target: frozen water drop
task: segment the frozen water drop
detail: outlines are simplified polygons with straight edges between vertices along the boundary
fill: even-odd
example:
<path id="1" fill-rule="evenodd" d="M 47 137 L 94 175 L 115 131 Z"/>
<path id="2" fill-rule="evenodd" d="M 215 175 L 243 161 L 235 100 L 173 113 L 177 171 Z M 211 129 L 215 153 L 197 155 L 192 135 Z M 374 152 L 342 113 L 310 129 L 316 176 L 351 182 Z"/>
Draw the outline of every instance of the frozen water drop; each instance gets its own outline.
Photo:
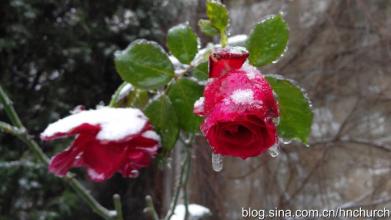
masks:
<path id="1" fill-rule="evenodd" d="M 286 140 L 280 137 L 279 140 L 279 142 L 285 145 L 292 143 L 292 140 Z"/>
<path id="2" fill-rule="evenodd" d="M 135 178 L 139 176 L 139 171 L 137 170 L 132 170 L 130 173 L 129 177 L 134 178 Z"/>
<path id="3" fill-rule="evenodd" d="M 219 154 L 212 153 L 212 167 L 214 171 L 218 172 L 222 171 L 223 167 L 223 156 Z"/>
<path id="4" fill-rule="evenodd" d="M 268 153 L 269 153 L 271 157 L 276 157 L 278 156 L 280 152 L 279 151 L 279 142 L 276 142 L 275 144 L 268 149 Z"/>

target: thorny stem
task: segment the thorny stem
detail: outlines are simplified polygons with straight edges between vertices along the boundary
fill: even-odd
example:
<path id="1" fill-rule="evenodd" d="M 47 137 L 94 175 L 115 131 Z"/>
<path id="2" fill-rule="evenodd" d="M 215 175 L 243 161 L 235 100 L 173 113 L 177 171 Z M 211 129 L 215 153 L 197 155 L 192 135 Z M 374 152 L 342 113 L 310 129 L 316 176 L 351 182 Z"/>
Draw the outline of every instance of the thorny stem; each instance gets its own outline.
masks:
<path id="1" fill-rule="evenodd" d="M 11 101 L 8 96 L 2 88 L 0 84 L 0 101 L 3 105 L 4 110 L 6 113 L 12 124 L 13 125 L 8 124 L 4 122 L 0 122 L 0 131 L 8 133 L 16 137 L 27 145 L 34 153 L 39 160 L 46 165 L 48 165 L 50 160 L 41 149 L 41 148 L 36 142 L 29 134 L 26 130 L 14 108 Z M 73 173 L 69 173 L 63 178 L 76 192 L 92 209 L 95 212 L 103 218 L 109 220 L 115 219 L 122 220 L 122 214 L 120 218 L 119 216 L 121 213 L 117 211 L 107 209 L 94 199 L 87 189 L 77 180 L 74 177 Z"/>

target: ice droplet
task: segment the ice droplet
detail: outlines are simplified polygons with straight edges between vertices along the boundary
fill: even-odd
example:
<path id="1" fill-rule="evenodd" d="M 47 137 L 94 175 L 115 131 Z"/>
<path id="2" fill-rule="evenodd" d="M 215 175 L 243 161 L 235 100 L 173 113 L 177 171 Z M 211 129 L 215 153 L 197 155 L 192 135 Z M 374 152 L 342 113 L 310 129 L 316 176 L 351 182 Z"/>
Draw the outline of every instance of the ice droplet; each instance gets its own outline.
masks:
<path id="1" fill-rule="evenodd" d="M 277 157 L 279 154 L 280 153 L 279 148 L 279 143 L 278 140 L 275 144 L 268 149 L 268 153 L 269 153 L 271 157 Z"/>
<path id="2" fill-rule="evenodd" d="M 139 175 L 139 171 L 137 170 L 132 170 L 130 173 L 129 177 L 133 178 L 137 178 Z"/>
<path id="3" fill-rule="evenodd" d="M 212 153 L 212 167 L 214 171 L 218 172 L 222 171 L 223 167 L 223 156 L 219 154 Z"/>
<path id="4" fill-rule="evenodd" d="M 293 140 L 286 140 L 280 137 L 279 140 L 279 142 L 285 145 L 287 145 L 293 142 L 291 141 Z"/>

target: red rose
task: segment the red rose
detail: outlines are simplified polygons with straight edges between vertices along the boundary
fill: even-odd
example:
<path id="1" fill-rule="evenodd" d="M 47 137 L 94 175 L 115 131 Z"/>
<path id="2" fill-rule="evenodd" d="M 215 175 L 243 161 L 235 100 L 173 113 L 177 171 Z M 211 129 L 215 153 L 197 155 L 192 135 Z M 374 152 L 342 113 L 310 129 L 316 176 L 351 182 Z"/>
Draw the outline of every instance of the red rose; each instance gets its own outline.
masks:
<path id="1" fill-rule="evenodd" d="M 131 108 L 113 108 L 103 107 L 96 110 L 81 111 L 60 120 L 48 126 L 41 135 L 42 140 L 51 140 L 66 136 L 76 136 L 74 142 L 64 151 L 56 155 L 50 160 L 49 171 L 59 176 L 64 176 L 71 167 L 86 167 L 90 178 L 95 181 L 102 181 L 111 177 L 115 172 L 119 172 L 125 177 L 137 177 L 139 169 L 143 167 L 148 166 L 156 154 L 159 146 L 160 138 L 152 129 L 151 125 L 140 110 Z"/>
<path id="2" fill-rule="evenodd" d="M 201 126 L 201 130 L 206 137 L 214 153 L 224 155 L 245 158 L 259 155 L 275 144 L 278 141 L 276 127 L 273 120 L 279 116 L 277 103 L 273 95 L 272 88 L 258 70 L 248 64 L 244 64 L 249 54 L 243 50 L 231 49 L 220 49 L 214 52 L 210 57 L 210 79 L 204 90 L 204 97 L 195 103 L 194 113 L 205 117 L 204 121 Z"/>

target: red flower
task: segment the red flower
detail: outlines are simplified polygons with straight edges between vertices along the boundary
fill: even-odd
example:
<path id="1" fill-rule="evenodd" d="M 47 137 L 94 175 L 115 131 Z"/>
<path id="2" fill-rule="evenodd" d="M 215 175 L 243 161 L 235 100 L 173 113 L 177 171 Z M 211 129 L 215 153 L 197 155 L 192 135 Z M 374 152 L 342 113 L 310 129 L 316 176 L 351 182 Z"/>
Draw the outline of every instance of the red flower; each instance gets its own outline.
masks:
<path id="1" fill-rule="evenodd" d="M 205 88 L 203 97 L 195 103 L 194 113 L 205 117 L 204 121 L 201 126 L 201 130 L 206 137 L 214 153 L 224 155 L 244 158 L 256 156 L 264 152 L 278 141 L 274 120 L 279 115 L 277 103 L 273 95 L 272 88 L 258 70 L 248 64 L 243 64 L 248 57 L 248 53 L 242 50 L 232 49 L 221 49 L 213 53 L 210 57 L 210 70 L 209 74 L 211 78 Z"/>
<path id="2" fill-rule="evenodd" d="M 148 166 L 156 154 L 159 146 L 160 138 L 152 129 L 151 125 L 140 110 L 131 108 L 112 108 L 105 107 L 95 110 L 81 111 L 58 121 L 48 126 L 41 135 L 42 140 L 51 140 L 66 136 L 76 136 L 74 142 L 64 151 L 56 155 L 50 160 L 49 171 L 59 176 L 64 176 L 71 167 L 85 167 L 90 178 L 95 181 L 102 181 L 112 177 L 115 172 L 119 172 L 125 177 L 137 177 L 139 168 Z"/>

